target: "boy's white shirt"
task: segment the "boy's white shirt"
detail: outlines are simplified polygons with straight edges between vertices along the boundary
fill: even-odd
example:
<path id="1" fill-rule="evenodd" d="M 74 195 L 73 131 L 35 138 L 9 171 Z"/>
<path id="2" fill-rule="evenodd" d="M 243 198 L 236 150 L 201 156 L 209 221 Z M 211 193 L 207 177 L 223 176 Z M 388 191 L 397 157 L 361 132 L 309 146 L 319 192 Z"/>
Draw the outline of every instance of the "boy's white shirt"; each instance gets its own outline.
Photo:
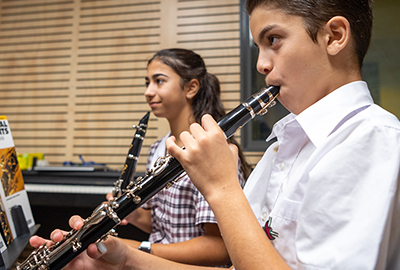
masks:
<path id="1" fill-rule="evenodd" d="M 279 143 L 279 151 L 276 143 L 269 147 L 246 183 L 244 191 L 255 214 L 262 227 L 270 217 L 272 218 L 271 228 L 280 235 L 271 242 L 292 269 L 400 269 L 400 230 L 395 223 L 400 221 L 399 177 L 400 155 L 400 124 L 397 118 L 373 103 L 366 83 L 360 81 L 348 84 L 334 91 L 298 115 L 290 114 L 275 125 L 269 139 L 276 136 Z"/>

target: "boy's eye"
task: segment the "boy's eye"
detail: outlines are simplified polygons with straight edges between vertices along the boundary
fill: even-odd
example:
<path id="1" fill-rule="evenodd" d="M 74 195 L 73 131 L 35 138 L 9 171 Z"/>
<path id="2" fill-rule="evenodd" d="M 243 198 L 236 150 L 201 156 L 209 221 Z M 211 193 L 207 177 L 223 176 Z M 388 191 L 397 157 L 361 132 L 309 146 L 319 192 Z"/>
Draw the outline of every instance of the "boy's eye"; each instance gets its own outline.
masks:
<path id="1" fill-rule="evenodd" d="M 275 43 L 278 39 L 277 37 L 273 36 L 269 36 L 268 39 L 271 45 L 274 45 Z"/>

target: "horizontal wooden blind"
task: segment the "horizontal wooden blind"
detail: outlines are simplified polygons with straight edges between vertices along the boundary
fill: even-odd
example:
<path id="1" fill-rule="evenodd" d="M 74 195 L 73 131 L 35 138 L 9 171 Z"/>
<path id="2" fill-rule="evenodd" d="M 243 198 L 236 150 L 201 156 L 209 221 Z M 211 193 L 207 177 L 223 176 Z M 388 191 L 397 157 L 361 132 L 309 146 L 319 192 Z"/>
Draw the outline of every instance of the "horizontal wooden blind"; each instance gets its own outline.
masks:
<path id="1" fill-rule="evenodd" d="M 229 110 L 237 106 L 240 100 L 240 26 L 239 1 L 226 0 L 214 1 L 192 1 L 178 0 L 177 25 L 177 44 L 181 47 L 192 49 L 201 55 L 204 59 L 206 63 L 208 72 L 212 73 L 217 76 L 221 83 L 222 97 L 226 110 Z"/>
<path id="2" fill-rule="evenodd" d="M 160 1 L 155 1 L 48 1 L 2 1 L 0 33 L 1 38 L 0 81 L 2 95 L 7 102 L 2 113 L 8 116 L 18 153 L 43 152 L 52 165 L 60 165 L 65 161 L 80 162 L 78 156 L 82 155 L 85 160 L 106 163 L 110 168 L 120 169 L 122 165 L 134 132 L 132 127 L 149 109 L 143 97 L 146 63 L 153 53 L 160 49 Z M 145 156 L 139 161 L 138 170 L 144 172 L 147 149 L 151 141 L 158 137 L 156 120 L 153 115 L 142 152 Z"/>
<path id="3" fill-rule="evenodd" d="M 0 91 L 3 102 L 1 113 L 8 117 L 18 153 L 43 152 L 52 165 L 60 165 L 65 161 L 80 162 L 79 154 L 87 161 L 106 163 L 111 169 L 121 169 L 134 132 L 132 127 L 149 109 L 144 97 L 144 79 L 148 59 L 158 50 L 169 47 L 180 47 L 192 49 L 204 57 L 209 71 L 219 78 L 222 88 L 222 98 L 227 111 L 240 103 L 240 41 L 239 0 L 202 1 L 190 0 L 34 0 L 2 0 L 0 18 Z M 138 164 L 138 171 L 144 172 L 149 145 L 169 131 L 167 123 L 151 115 L 149 126 Z"/>
<path id="4" fill-rule="evenodd" d="M 74 94 L 74 120 L 73 157 L 82 154 L 92 160 L 107 163 L 108 166 L 121 167 L 134 133 L 132 125 L 137 123 L 149 109 L 143 94 L 145 90 L 144 81 L 146 70 L 147 62 L 154 53 L 160 49 L 160 1 L 89 1 L 81 0 L 77 36 L 76 64 L 74 77 L 75 85 L 70 89 Z M 152 115 L 149 125 L 138 165 L 137 171 L 145 171 L 146 159 L 149 145 L 158 137 L 157 119 Z"/>
<path id="5" fill-rule="evenodd" d="M 49 160 L 59 163 L 67 159 L 68 143 L 68 137 L 73 134 L 68 134 L 70 102 L 71 94 L 70 89 L 71 83 L 73 51 L 74 1 L 11 1 L 3 0 L 1 4 L 0 39 L 0 90 L 4 105 L 1 113 L 8 117 L 15 143 L 17 147 L 17 152 L 21 153 L 44 152 Z"/>

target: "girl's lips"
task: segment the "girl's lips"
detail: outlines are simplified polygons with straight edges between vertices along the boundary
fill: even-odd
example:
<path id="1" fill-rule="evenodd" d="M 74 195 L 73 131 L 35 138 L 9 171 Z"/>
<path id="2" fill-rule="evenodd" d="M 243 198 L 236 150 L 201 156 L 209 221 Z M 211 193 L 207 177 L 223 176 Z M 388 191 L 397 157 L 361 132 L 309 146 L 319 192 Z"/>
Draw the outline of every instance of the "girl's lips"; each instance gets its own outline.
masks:
<path id="1" fill-rule="evenodd" d="M 152 108 L 158 105 L 159 104 L 161 103 L 159 102 L 153 102 L 149 103 L 149 106 Z"/>

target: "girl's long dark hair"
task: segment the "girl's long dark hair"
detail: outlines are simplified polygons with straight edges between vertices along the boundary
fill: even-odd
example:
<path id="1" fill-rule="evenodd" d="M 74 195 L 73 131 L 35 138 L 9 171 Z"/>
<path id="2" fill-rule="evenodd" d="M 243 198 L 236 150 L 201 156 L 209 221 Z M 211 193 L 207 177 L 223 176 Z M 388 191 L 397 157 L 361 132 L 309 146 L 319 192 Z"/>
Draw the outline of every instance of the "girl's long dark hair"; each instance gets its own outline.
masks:
<path id="1" fill-rule="evenodd" d="M 201 56 L 190 50 L 182 49 L 166 49 L 159 51 L 149 60 L 148 64 L 149 64 L 156 59 L 171 67 L 181 78 L 181 86 L 182 88 L 193 79 L 197 79 L 199 82 L 199 88 L 196 95 L 193 97 L 192 102 L 193 115 L 196 122 L 201 124 L 201 117 L 205 114 L 209 114 L 213 116 L 216 121 L 220 120 L 226 113 L 220 98 L 220 86 L 218 78 L 215 75 L 208 73 L 204 62 Z M 239 144 L 232 136 L 228 141 L 234 144 L 238 147 L 240 160 L 241 160 L 241 167 L 246 179 L 249 175 L 251 171 L 251 168 L 247 162 Z"/>

